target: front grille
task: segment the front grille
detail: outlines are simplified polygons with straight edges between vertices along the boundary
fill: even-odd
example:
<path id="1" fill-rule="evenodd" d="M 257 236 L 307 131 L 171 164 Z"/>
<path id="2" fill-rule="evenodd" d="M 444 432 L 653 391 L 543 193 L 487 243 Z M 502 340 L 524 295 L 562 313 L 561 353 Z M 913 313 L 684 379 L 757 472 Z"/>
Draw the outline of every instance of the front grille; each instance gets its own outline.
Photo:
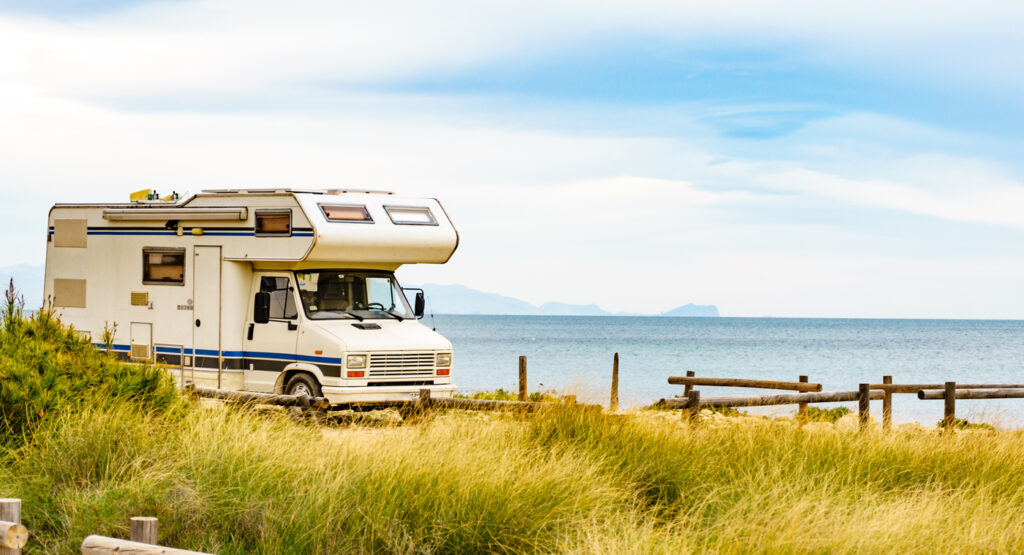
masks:
<path id="1" fill-rule="evenodd" d="M 407 352 L 405 353 L 371 353 L 369 359 L 369 377 L 394 377 L 434 375 L 435 357 L 434 352 Z"/>

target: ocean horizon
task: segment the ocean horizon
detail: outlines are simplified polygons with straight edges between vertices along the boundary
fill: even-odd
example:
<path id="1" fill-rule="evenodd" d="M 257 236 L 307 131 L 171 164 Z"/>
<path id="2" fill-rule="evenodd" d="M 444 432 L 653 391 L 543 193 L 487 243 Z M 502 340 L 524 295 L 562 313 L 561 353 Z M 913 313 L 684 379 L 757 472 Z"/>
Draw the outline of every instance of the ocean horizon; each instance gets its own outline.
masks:
<path id="1" fill-rule="evenodd" d="M 1024 320 L 739 317 L 435 315 L 422 320 L 452 341 L 455 355 L 454 380 L 462 392 L 518 388 L 518 356 L 527 355 L 529 390 L 553 390 L 578 394 L 580 399 L 608 404 L 613 354 L 620 353 L 620 404 L 624 407 L 639 407 L 682 394 L 683 387 L 667 384 L 667 378 L 693 370 L 698 376 L 766 379 L 796 381 L 801 374 L 828 390 L 856 390 L 859 383 L 881 383 L 883 375 L 892 375 L 895 383 L 1021 383 L 1024 376 Z M 1024 400 L 958 400 L 957 416 L 1007 427 L 1024 426 Z M 934 425 L 942 416 L 942 402 L 918 400 L 913 394 L 894 396 L 893 421 Z M 757 394 L 766 390 L 701 387 L 702 396 Z M 746 410 L 752 413 L 786 415 L 794 413 L 795 405 Z M 881 402 L 872 402 L 872 415 L 880 420 Z M 839 403 L 854 408 L 856 403 Z"/>

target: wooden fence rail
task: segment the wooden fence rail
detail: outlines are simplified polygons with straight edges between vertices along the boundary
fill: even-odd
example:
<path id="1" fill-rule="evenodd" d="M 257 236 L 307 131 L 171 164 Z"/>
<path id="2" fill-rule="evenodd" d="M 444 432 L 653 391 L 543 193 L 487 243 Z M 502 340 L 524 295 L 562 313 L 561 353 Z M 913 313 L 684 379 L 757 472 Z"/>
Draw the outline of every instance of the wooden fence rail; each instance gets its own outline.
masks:
<path id="1" fill-rule="evenodd" d="M 749 396 L 732 396 L 710 397 L 700 399 L 698 408 L 716 408 L 791 405 L 790 404 L 844 402 L 859 401 L 860 391 L 836 391 L 834 392 L 818 392 Z M 688 399 L 661 399 L 657 405 L 668 408 L 688 408 Z M 880 391 L 870 391 L 869 400 L 880 400 L 885 395 Z"/>
<path id="2" fill-rule="evenodd" d="M 907 394 L 916 394 L 922 390 L 943 390 L 946 384 L 898 384 L 884 383 L 882 384 L 871 384 L 870 388 L 894 393 Z M 1013 389 L 1024 388 L 1024 384 L 958 384 L 956 384 L 956 389 Z"/>
<path id="3" fill-rule="evenodd" d="M 130 518 L 130 540 L 126 540 L 97 535 L 91 535 L 85 538 L 81 546 L 82 555 L 121 555 L 125 554 L 138 555 L 211 555 L 206 553 L 173 548 L 157 545 L 158 539 L 158 520 L 154 517 L 145 517 L 140 516 Z"/>
<path id="4" fill-rule="evenodd" d="M 204 553 L 167 547 L 96 535 L 90 535 L 84 539 L 81 545 L 81 554 L 86 555 L 122 555 L 126 554 L 135 555 L 211 555 Z"/>
<path id="5" fill-rule="evenodd" d="M 1024 387 L 1018 388 L 985 389 L 979 388 L 970 388 L 957 384 L 955 388 L 955 399 L 1001 399 L 1024 398 Z M 936 390 L 929 389 L 917 391 L 918 398 L 922 400 L 940 400 L 945 399 L 947 393 L 943 390 Z"/>
<path id="6" fill-rule="evenodd" d="M 185 389 L 201 397 L 213 398 L 236 402 L 249 403 L 270 404 L 284 406 L 298 406 L 304 408 L 327 408 L 331 404 L 325 397 L 313 397 L 306 395 L 289 395 L 243 391 L 226 390 L 193 385 L 189 384 Z"/>
<path id="7" fill-rule="evenodd" d="M 763 389 L 790 390 L 804 392 L 822 392 L 822 385 L 815 383 L 748 379 L 695 377 L 690 376 L 682 377 L 675 376 L 668 378 L 668 383 L 673 385 L 737 387 Z"/>

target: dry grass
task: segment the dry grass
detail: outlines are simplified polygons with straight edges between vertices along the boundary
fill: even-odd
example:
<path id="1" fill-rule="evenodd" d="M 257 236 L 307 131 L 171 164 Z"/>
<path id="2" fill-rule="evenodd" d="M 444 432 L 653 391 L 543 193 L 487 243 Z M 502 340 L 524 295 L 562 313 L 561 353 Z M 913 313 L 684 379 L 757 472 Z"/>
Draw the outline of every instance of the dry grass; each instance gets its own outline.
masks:
<path id="1" fill-rule="evenodd" d="M 561 410 L 529 417 L 456 412 L 400 426 L 327 428 L 296 422 L 286 416 L 184 404 L 161 415 L 144 414 L 127 406 L 71 411 L 49 419 L 33 441 L 9 453 L 3 463 L 3 494 L 25 498 L 25 522 L 36 535 L 35 551 L 71 552 L 88 533 L 126 536 L 127 517 L 141 513 L 159 516 L 164 544 L 223 553 L 454 552 L 479 551 L 517 552 L 658 553 L 697 551 L 736 552 L 849 552 L 1024 551 L 1024 443 L 1019 433 L 977 431 L 943 434 L 911 428 L 888 435 L 850 431 L 826 423 L 803 430 L 786 422 L 752 418 L 718 419 L 692 430 L 671 414 L 636 411 L 621 416 Z"/>

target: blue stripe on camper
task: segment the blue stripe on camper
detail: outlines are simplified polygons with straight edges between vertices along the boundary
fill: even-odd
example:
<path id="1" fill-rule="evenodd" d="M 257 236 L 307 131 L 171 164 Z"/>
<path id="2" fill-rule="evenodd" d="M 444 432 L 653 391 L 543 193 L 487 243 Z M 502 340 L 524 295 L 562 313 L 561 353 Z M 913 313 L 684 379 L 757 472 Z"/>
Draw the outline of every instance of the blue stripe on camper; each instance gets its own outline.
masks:
<path id="1" fill-rule="evenodd" d="M 130 345 L 126 345 L 112 344 L 111 346 L 113 351 L 130 351 Z M 93 343 L 94 346 L 101 349 L 105 349 L 107 344 L 101 343 Z"/>
<path id="2" fill-rule="evenodd" d="M 106 236 L 172 236 L 177 235 L 177 231 L 88 231 L 87 235 Z M 210 232 L 203 232 L 200 236 L 228 236 L 255 237 L 255 232 L 232 232 L 212 231 Z M 314 233 L 297 232 L 290 235 L 293 237 L 313 237 Z M 193 236 L 192 232 L 184 232 L 182 236 Z M 50 231 L 50 235 L 53 235 L 53 231 Z"/>
<path id="3" fill-rule="evenodd" d="M 150 232 L 136 231 L 127 232 L 115 231 L 88 231 L 87 235 L 115 235 L 119 236 L 124 235 L 126 236 L 131 235 L 147 236 L 162 235 L 164 236 L 169 235 L 176 235 L 176 231 L 154 231 Z"/>
<path id="4" fill-rule="evenodd" d="M 340 358 L 305 355 L 300 355 L 284 353 L 248 351 L 223 351 L 219 355 L 224 358 L 251 358 L 277 360 L 310 362 L 317 363 L 336 364 L 340 362 Z M 214 357 L 218 356 L 218 350 L 185 348 L 184 353 L 188 356 L 209 356 Z M 180 354 L 181 349 L 166 347 L 157 347 L 156 352 L 160 354 Z M 129 345 L 115 345 L 113 349 L 126 351 L 130 350 Z M 106 346 L 102 344 L 93 344 L 101 348 Z"/>
<path id="5" fill-rule="evenodd" d="M 245 358 L 257 358 L 277 360 L 294 360 L 306 362 L 336 364 L 340 362 L 340 358 L 280 353 L 264 352 L 251 352 L 247 351 L 243 353 Z"/>

